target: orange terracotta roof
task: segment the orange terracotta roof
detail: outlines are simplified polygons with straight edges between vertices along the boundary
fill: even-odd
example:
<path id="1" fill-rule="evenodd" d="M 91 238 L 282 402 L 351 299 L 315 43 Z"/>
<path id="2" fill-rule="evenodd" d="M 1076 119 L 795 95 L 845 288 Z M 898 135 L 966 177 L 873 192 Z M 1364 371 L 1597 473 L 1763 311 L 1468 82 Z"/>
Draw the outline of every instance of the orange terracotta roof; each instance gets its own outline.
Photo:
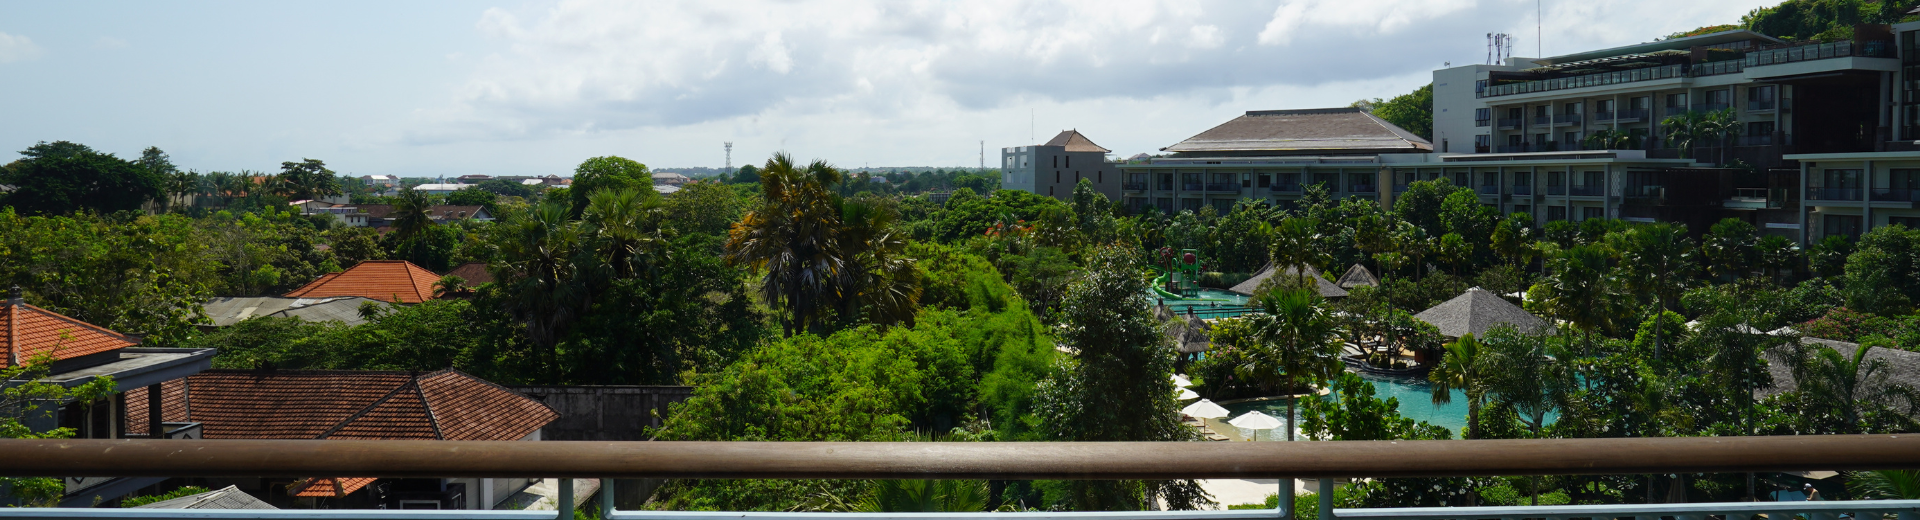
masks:
<path id="1" fill-rule="evenodd" d="M 419 303 L 433 298 L 433 285 L 440 277 L 432 272 L 404 260 L 370 260 L 361 262 L 341 273 L 324 275 L 312 282 L 286 294 L 287 297 L 310 298 L 349 296 L 359 296 L 385 302 Z"/>
<path id="2" fill-rule="evenodd" d="M 9 300 L 4 306 L 0 306 L 0 351 L 0 367 L 15 366 L 36 357 L 49 355 L 56 359 L 70 359 L 138 345 L 139 340 L 104 328 L 14 300 Z"/>
<path id="3" fill-rule="evenodd" d="M 212 370 L 163 384 L 162 420 L 169 422 L 200 422 L 206 439 L 228 439 L 519 440 L 557 419 L 558 414 L 543 404 L 499 386 L 450 369 L 428 373 L 369 371 L 280 371 Z M 126 422 L 129 434 L 145 435 L 147 427 L 146 391 L 127 393 Z"/>
<path id="4" fill-rule="evenodd" d="M 339 478 L 312 478 L 296 483 L 293 489 L 293 496 L 300 497 L 315 497 L 319 498 L 332 497 L 342 497 L 352 493 L 374 482 L 377 478 Z"/>
<path id="5" fill-rule="evenodd" d="M 471 262 L 457 266 L 446 274 L 460 277 L 465 281 L 464 285 L 470 287 L 476 287 L 495 280 L 488 269 L 487 263 Z"/>

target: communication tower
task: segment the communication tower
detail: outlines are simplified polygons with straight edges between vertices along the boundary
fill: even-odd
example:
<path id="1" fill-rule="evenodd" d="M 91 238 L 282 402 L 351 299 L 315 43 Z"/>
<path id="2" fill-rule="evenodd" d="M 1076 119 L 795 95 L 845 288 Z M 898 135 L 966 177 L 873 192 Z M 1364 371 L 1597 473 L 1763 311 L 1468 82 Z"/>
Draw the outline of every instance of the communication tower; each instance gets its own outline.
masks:
<path id="1" fill-rule="evenodd" d="M 732 172 L 733 170 L 731 163 L 731 149 L 734 143 L 730 142 L 724 142 L 724 146 L 726 153 L 725 165 L 726 172 Z"/>

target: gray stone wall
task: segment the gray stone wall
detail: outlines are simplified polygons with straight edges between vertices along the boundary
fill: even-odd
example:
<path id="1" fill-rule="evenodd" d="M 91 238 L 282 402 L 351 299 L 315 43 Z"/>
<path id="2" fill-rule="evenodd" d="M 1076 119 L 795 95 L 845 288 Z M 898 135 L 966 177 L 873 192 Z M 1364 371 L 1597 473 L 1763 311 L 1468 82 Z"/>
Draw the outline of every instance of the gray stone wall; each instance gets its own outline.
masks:
<path id="1" fill-rule="evenodd" d="M 540 401 L 560 414 L 560 418 L 542 429 L 542 440 L 648 441 L 646 428 L 660 426 L 669 404 L 683 401 L 691 396 L 694 387 L 684 386 L 507 386 L 513 390 Z"/>

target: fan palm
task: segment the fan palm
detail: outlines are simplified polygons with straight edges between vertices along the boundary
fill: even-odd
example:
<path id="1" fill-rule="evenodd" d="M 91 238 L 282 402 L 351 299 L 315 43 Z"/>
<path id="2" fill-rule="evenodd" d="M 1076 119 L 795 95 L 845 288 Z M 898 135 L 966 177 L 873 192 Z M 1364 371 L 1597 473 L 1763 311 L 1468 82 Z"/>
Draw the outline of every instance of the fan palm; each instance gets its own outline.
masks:
<path id="1" fill-rule="evenodd" d="M 1588 135 L 1584 142 L 1589 149 L 1604 150 L 1632 149 L 1634 138 L 1630 133 L 1614 130 L 1599 130 Z"/>
<path id="2" fill-rule="evenodd" d="M 659 224 L 664 218 L 663 210 L 651 193 L 628 189 L 599 190 L 589 195 L 589 203 L 583 215 L 587 227 L 585 233 L 593 239 L 600 265 L 607 267 L 615 278 L 630 278 L 650 266 L 649 254 L 663 251 L 666 240 L 662 235 Z"/>
<path id="3" fill-rule="evenodd" d="M 905 254 L 906 238 L 897 228 L 898 213 L 880 201 L 872 199 L 860 199 L 843 204 L 841 215 L 842 226 L 837 241 L 847 262 L 839 282 L 843 285 L 841 311 L 849 316 L 862 309 L 872 323 L 889 324 L 909 321 L 917 310 L 920 293 L 920 273 L 913 260 Z"/>
<path id="4" fill-rule="evenodd" d="M 985 511 L 987 504 L 988 490 L 985 481 L 965 480 L 882 480 L 876 482 L 871 493 L 855 507 L 859 512 L 885 512 L 889 513 L 908 512 L 921 513 L 962 512 L 975 513 Z"/>
<path id="5" fill-rule="evenodd" d="M 546 363 L 556 379 L 558 368 L 556 347 L 566 328 L 576 316 L 585 299 L 578 296 L 574 258 L 577 253 L 581 234 L 577 222 L 569 219 L 571 205 L 561 200 L 546 202 L 528 212 L 512 214 L 499 230 L 502 236 L 495 247 L 499 248 L 496 258 L 508 259 L 494 271 L 497 280 L 501 280 L 506 309 L 513 318 L 525 325 L 528 339 L 541 348 Z"/>
<path id="6" fill-rule="evenodd" d="M 788 155 L 781 152 L 769 160 L 761 171 L 763 205 L 734 225 L 726 245 L 726 258 L 738 265 L 748 265 L 763 272 L 760 292 L 766 302 L 782 309 L 784 333 L 791 335 L 808 330 L 819 324 L 833 307 L 839 294 L 838 280 L 848 260 L 842 256 L 836 236 L 841 224 L 839 206 L 829 188 L 840 176 L 838 171 L 820 160 L 801 168 Z"/>
<path id="7" fill-rule="evenodd" d="M 1338 322 L 1323 305 L 1316 289 L 1309 287 L 1271 291 L 1258 301 L 1263 313 L 1253 316 L 1256 344 L 1249 352 L 1248 376 L 1269 386 L 1277 382 L 1286 393 L 1298 393 L 1304 384 L 1308 387 L 1331 379 L 1341 368 L 1339 357 L 1343 347 Z M 1289 442 L 1294 439 L 1296 399 L 1288 399 L 1287 433 Z"/>

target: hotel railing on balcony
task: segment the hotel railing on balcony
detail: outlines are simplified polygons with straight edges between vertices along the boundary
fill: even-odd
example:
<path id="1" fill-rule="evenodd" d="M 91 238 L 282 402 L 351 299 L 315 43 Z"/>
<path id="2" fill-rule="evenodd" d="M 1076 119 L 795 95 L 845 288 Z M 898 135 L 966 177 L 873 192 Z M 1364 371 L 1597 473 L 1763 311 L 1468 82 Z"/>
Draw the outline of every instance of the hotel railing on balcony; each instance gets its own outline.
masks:
<path id="1" fill-rule="evenodd" d="M 1354 184 L 1349 186 L 1348 193 L 1377 193 L 1377 186 L 1369 184 Z"/>
<path id="2" fill-rule="evenodd" d="M 1566 195 L 1566 187 L 1563 185 L 1549 185 L 1546 189 L 1546 195 L 1557 196 Z"/>
<path id="3" fill-rule="evenodd" d="M 1392 185 L 1392 193 L 1397 194 L 1406 192 L 1409 188 L 1411 184 L 1399 184 L 1397 183 Z"/>
<path id="4" fill-rule="evenodd" d="M 1684 77 L 1687 69 L 1685 65 L 1676 64 L 1663 66 L 1549 79 L 1538 80 L 1489 86 L 1478 93 L 1479 97 L 1493 97 L 1549 91 Z"/>
<path id="5" fill-rule="evenodd" d="M 1844 201 L 1857 201 L 1861 200 L 1862 192 L 1861 188 L 1841 188 L 1809 187 L 1807 191 L 1805 198 L 1809 200 Z"/>
<path id="6" fill-rule="evenodd" d="M 1123 184 L 1123 189 L 1129 191 L 1146 191 L 1148 184 L 1143 182 L 1129 182 Z"/>
<path id="7" fill-rule="evenodd" d="M 1892 57 L 1892 42 L 1871 41 L 1860 44 L 1850 41 L 1837 42 L 1820 44 L 1799 45 L 1788 47 L 1751 51 L 1746 54 L 1743 61 L 1746 66 L 1762 66 L 1804 61 L 1855 56 L 1868 57 Z"/>
<path id="8" fill-rule="evenodd" d="M 1296 183 L 1291 184 L 1276 184 L 1272 187 L 1272 191 L 1277 192 L 1297 193 L 1302 191 L 1302 186 Z"/>
<path id="9" fill-rule="evenodd" d="M 1236 183 L 1209 183 L 1206 187 L 1206 191 L 1213 192 L 1237 192 L 1241 190 L 1241 186 Z"/>
<path id="10" fill-rule="evenodd" d="M 1595 186 L 1581 185 L 1571 187 L 1570 195 L 1575 196 L 1603 196 L 1605 191 L 1605 186 Z"/>
<path id="11" fill-rule="evenodd" d="M 1747 104 L 1747 111 L 1766 111 L 1775 110 L 1777 103 L 1773 100 L 1749 100 Z"/>
<path id="12" fill-rule="evenodd" d="M 1499 195 L 1501 191 L 1500 187 L 1496 185 L 1483 185 L 1476 189 L 1479 194 L 1484 195 Z"/>
<path id="13" fill-rule="evenodd" d="M 1511 188 L 1513 195 L 1528 196 L 1532 195 L 1533 191 L 1530 185 L 1516 185 Z"/>
<path id="14" fill-rule="evenodd" d="M 1335 479 L 1350 478 L 1777 472 L 1920 469 L 1920 435 L 1809 435 L 1803 436 L 1568 439 L 1447 441 L 969 443 L 965 442 L 845 443 L 713 442 L 499 442 L 305 440 L 0 440 L 0 476 L 253 477 L 293 478 L 334 475 L 386 478 L 559 478 L 558 511 L 216 510 L 89 508 L 0 508 L 0 518 L 251 518 L 350 519 L 573 518 L 573 478 L 1104 480 L 1279 479 L 1288 494 L 1296 477 L 1318 479 L 1321 520 L 1553 519 L 1622 517 L 1696 519 L 1719 516 L 1729 520 L 1789 520 L 1800 514 L 1814 520 L 1848 514 L 1862 520 L 1896 514 L 1900 520 L 1920 520 L 1920 501 L 1869 501 L 1690 503 L 1563 506 L 1333 509 Z M 617 511 L 603 486 L 601 518 L 647 520 L 831 520 L 913 518 L 918 520 L 1057 519 L 1114 520 L 1274 520 L 1288 518 L 1289 510 L 980 513 L 868 513 Z"/>
<path id="15" fill-rule="evenodd" d="M 1522 124 L 1524 119 L 1498 119 L 1498 127 L 1501 129 L 1518 129 Z"/>
<path id="16" fill-rule="evenodd" d="M 1682 106 L 1670 106 L 1663 109 L 1663 117 L 1670 117 L 1683 114 L 1688 111 L 1688 107 Z"/>
<path id="17" fill-rule="evenodd" d="M 1726 109 L 1730 107 L 1730 105 L 1726 103 L 1704 103 L 1700 104 L 1695 104 L 1691 106 L 1690 110 L 1696 112 L 1712 112 Z"/>
<path id="18" fill-rule="evenodd" d="M 1200 183 L 1183 183 L 1181 191 L 1204 191 L 1204 185 Z"/>
<path id="19" fill-rule="evenodd" d="M 1712 62 L 1694 64 L 1689 68 L 1688 75 L 1694 77 L 1741 73 L 1744 69 L 1744 63 L 1739 60 L 1730 60 L 1726 61 Z"/>
<path id="20" fill-rule="evenodd" d="M 1582 116 L 1579 114 L 1561 114 L 1553 116 L 1553 122 L 1556 126 L 1563 125 L 1573 125 L 1580 124 L 1582 120 Z"/>
<path id="21" fill-rule="evenodd" d="M 1871 191 L 1872 201 L 1896 202 L 1911 202 L 1920 201 L 1920 189 L 1896 188 L 1876 188 Z"/>
<path id="22" fill-rule="evenodd" d="M 1629 109 L 1615 113 L 1615 117 L 1614 121 L 1622 123 L 1627 122 L 1640 122 L 1645 120 L 1648 115 L 1648 109 Z"/>
<path id="23" fill-rule="evenodd" d="M 1532 126 L 1551 126 L 1553 118 L 1550 116 L 1537 116 L 1532 119 Z"/>

